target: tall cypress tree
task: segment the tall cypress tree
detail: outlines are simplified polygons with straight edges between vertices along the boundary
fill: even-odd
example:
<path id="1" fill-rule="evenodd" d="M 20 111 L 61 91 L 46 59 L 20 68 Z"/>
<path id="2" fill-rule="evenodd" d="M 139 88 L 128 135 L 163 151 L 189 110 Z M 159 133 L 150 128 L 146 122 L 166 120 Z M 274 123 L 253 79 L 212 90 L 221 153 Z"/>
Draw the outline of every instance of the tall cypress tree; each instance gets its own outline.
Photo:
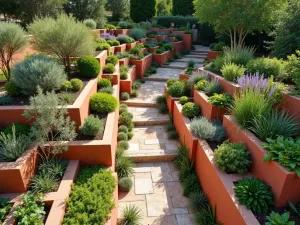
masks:
<path id="1" fill-rule="evenodd" d="M 130 0 L 130 15 L 131 19 L 135 22 L 139 22 L 148 20 L 155 16 L 156 12 L 156 0 Z"/>
<path id="2" fill-rule="evenodd" d="M 181 16 L 193 15 L 194 11 L 195 13 L 193 2 L 193 0 L 173 0 L 173 15 L 183 15 Z"/>

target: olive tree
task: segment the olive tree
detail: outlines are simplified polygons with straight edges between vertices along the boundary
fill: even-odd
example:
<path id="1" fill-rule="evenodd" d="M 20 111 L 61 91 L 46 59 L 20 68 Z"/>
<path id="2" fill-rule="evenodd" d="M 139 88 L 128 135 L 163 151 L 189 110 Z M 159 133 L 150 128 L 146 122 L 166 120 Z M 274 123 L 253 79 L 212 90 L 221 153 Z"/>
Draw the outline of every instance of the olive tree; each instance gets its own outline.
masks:
<path id="1" fill-rule="evenodd" d="M 11 70 L 12 58 L 14 54 L 20 51 L 26 46 L 27 42 L 27 38 L 24 31 L 23 30 L 20 26 L 14 23 L 2 23 L 0 27 L 0 68 L 7 80 L 10 80 L 11 76 Z"/>
<path id="2" fill-rule="evenodd" d="M 91 55 L 93 52 L 93 42 L 90 29 L 85 25 L 81 22 L 76 21 L 74 17 L 62 14 L 56 19 L 47 17 L 40 19 L 36 19 L 33 23 L 28 26 L 28 30 L 30 34 L 34 35 L 34 38 L 32 40 L 32 44 L 35 49 L 41 52 L 56 56 L 60 59 L 65 66 L 68 71 L 70 67 L 70 62 L 72 57 L 81 57 L 87 55 Z"/>
<path id="3" fill-rule="evenodd" d="M 246 36 L 254 31 L 260 31 L 267 30 L 272 21 L 274 16 L 277 11 L 283 9 L 286 5 L 287 0 L 257 0 L 253 1 L 245 0 L 194 0 L 195 11 L 194 15 L 198 17 L 201 23 L 205 23 L 206 22 L 214 26 L 215 31 L 218 33 L 224 33 L 230 37 L 231 47 L 233 49 L 243 46 Z"/>
<path id="4" fill-rule="evenodd" d="M 47 159 L 57 154 L 67 151 L 67 147 L 64 142 L 73 140 L 76 136 L 75 127 L 75 123 L 69 118 L 66 106 L 63 102 L 59 100 L 58 96 L 53 92 L 43 93 L 42 89 L 38 87 L 37 94 L 30 98 L 30 104 L 25 110 L 23 115 L 27 119 L 33 121 L 31 128 L 31 133 L 38 143 L 42 150 L 41 155 Z"/>

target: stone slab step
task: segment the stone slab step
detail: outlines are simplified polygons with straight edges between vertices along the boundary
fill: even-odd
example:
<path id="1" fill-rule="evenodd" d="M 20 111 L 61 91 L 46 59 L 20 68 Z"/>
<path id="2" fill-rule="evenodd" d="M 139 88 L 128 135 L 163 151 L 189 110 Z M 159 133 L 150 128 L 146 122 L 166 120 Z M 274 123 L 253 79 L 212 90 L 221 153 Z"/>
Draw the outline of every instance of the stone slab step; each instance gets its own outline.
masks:
<path id="1" fill-rule="evenodd" d="M 208 51 L 200 50 L 193 50 L 189 53 L 194 54 L 201 54 L 199 55 L 206 54 L 207 55 L 209 51 L 207 50 Z"/>
<path id="2" fill-rule="evenodd" d="M 158 150 L 146 151 L 148 150 L 140 151 L 127 151 L 129 150 L 125 151 L 125 155 L 132 159 L 133 161 L 137 163 L 144 162 L 160 162 L 173 161 L 177 155 L 173 152 L 168 153 L 163 150 Z"/>
<path id="3" fill-rule="evenodd" d="M 152 76 L 148 77 L 143 77 L 144 80 L 148 81 L 152 81 L 165 82 L 171 78 L 158 77 Z"/>
<path id="4" fill-rule="evenodd" d="M 205 59 L 207 55 L 202 55 L 192 54 L 194 55 L 191 54 L 189 55 L 182 56 L 185 58 L 196 58 Z"/>
<path id="5" fill-rule="evenodd" d="M 169 121 L 169 117 L 166 113 L 165 115 L 160 113 L 156 107 L 128 107 L 128 111 L 132 113 L 133 115 L 133 121 L 136 126 L 151 125 L 160 125 L 167 124 Z"/>
<path id="6" fill-rule="evenodd" d="M 155 107 L 158 105 L 154 102 L 144 102 L 140 100 L 132 100 L 128 101 L 120 101 L 120 104 L 125 104 L 131 107 Z"/>

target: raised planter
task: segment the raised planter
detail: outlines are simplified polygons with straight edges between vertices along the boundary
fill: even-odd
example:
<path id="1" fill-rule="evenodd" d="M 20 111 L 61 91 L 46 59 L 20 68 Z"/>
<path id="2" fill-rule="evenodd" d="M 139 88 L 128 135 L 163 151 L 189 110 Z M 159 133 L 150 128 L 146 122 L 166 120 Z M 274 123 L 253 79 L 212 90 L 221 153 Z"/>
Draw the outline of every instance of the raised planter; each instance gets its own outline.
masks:
<path id="1" fill-rule="evenodd" d="M 170 51 L 167 51 L 161 54 L 153 53 L 153 62 L 155 62 L 159 64 L 159 66 L 161 66 L 168 61 L 168 52 Z"/>
<path id="2" fill-rule="evenodd" d="M 14 162 L 0 162 L 0 180 L 2 181 L 0 187 L 0 193 L 11 193 L 24 192 L 27 190 L 30 180 L 33 176 L 35 172 L 37 161 L 37 148 L 38 148 L 37 144 L 33 144 Z"/>
<path id="3" fill-rule="evenodd" d="M 104 51 L 99 52 L 97 56 L 95 58 L 97 59 L 101 66 L 100 75 L 102 75 L 102 71 L 103 71 L 106 59 L 108 55 L 108 51 L 106 50 Z"/>
<path id="4" fill-rule="evenodd" d="M 136 76 L 139 78 L 143 78 L 143 76 L 146 71 L 147 70 L 151 67 L 152 59 L 152 54 L 145 56 L 143 59 L 139 60 L 134 60 L 130 59 L 129 63 L 136 66 Z"/>
<path id="5" fill-rule="evenodd" d="M 142 38 L 138 40 L 138 42 L 143 44 L 146 43 L 147 39 L 148 38 Z"/>
<path id="6" fill-rule="evenodd" d="M 184 35 L 184 31 L 179 31 L 173 30 L 172 33 L 175 34 L 181 34 L 183 36 Z"/>
<path id="7" fill-rule="evenodd" d="M 197 140 L 197 149 L 196 156 L 194 161 L 195 165 L 195 169 L 198 176 L 203 189 L 209 200 L 210 204 L 214 207 L 215 204 L 217 207 L 217 219 L 221 222 L 226 225 L 260 225 L 256 218 L 251 211 L 247 209 L 245 205 L 239 205 L 238 201 L 235 196 L 234 187 L 234 182 L 240 180 L 248 175 L 228 174 L 224 173 L 215 165 L 214 158 L 214 154 L 212 150 L 208 144 L 205 140 Z"/>
<path id="8" fill-rule="evenodd" d="M 123 34 L 128 35 L 130 33 L 130 29 L 115 29 L 114 32 L 114 36 L 117 36 Z"/>
<path id="9" fill-rule="evenodd" d="M 207 60 L 215 59 L 216 57 L 222 54 L 222 51 L 209 51 L 207 56 L 206 59 Z"/>
<path id="10" fill-rule="evenodd" d="M 122 65 L 128 66 L 129 64 L 129 58 L 121 58 L 123 59 L 119 59 L 119 63 L 120 67 Z"/>
<path id="11" fill-rule="evenodd" d="M 212 72 L 206 70 L 202 67 L 203 68 L 199 68 L 199 72 L 206 72 L 210 78 L 211 79 L 213 80 L 214 79 L 218 80 L 222 88 L 223 92 L 225 92 L 233 96 L 234 94 L 239 92 L 240 90 L 240 86 L 238 84 L 225 80 L 225 78 Z"/>
<path id="12" fill-rule="evenodd" d="M 271 187 L 275 197 L 275 202 L 277 207 L 287 206 L 289 200 L 296 204 L 300 203 L 300 179 L 295 172 L 289 171 L 285 168 L 274 161 L 266 162 L 262 161 L 267 151 L 263 147 L 261 141 L 252 133 L 249 130 L 240 128 L 235 120 L 232 116 L 226 115 L 223 119 L 223 125 L 227 133 L 228 138 L 232 142 L 242 142 L 246 144 L 248 149 L 251 153 L 252 164 L 251 165 L 251 171 L 254 175 L 263 180 Z"/>
<path id="13" fill-rule="evenodd" d="M 134 64 L 129 70 L 128 74 L 128 78 L 125 80 L 120 80 L 120 90 L 121 94 L 122 92 L 126 92 L 130 94 L 132 90 L 132 83 L 135 81 L 136 77 L 136 67 Z"/>
<path id="14" fill-rule="evenodd" d="M 210 120 L 222 120 L 223 118 L 223 114 L 224 116 L 226 112 L 227 113 L 226 107 L 220 107 L 213 105 L 212 104 L 208 102 L 208 98 L 209 98 L 205 93 L 200 91 L 194 90 L 194 95 L 193 93 L 195 103 L 200 106 L 201 110 L 201 115 L 205 117 Z"/>
<path id="15" fill-rule="evenodd" d="M 156 38 L 147 38 L 147 42 L 156 42 Z"/>
<path id="16" fill-rule="evenodd" d="M 118 62 L 115 66 L 116 71 L 112 74 L 108 74 L 104 73 L 102 74 L 102 78 L 105 78 L 110 79 L 113 85 L 119 84 L 120 73 L 119 64 Z"/>
<path id="17" fill-rule="evenodd" d="M 150 53 L 157 51 L 155 50 L 159 49 L 159 46 L 155 46 L 157 47 L 150 47 L 148 48 L 149 52 L 152 52 Z"/>
<path id="18" fill-rule="evenodd" d="M 158 33 L 159 32 L 161 32 L 169 34 L 172 33 L 173 29 L 174 28 L 165 28 L 163 29 L 159 29 Z"/>
<path id="19" fill-rule="evenodd" d="M 183 42 L 181 41 L 177 42 L 172 42 L 173 48 L 173 52 L 176 53 L 181 52 L 184 48 Z"/>
<path id="20" fill-rule="evenodd" d="M 167 35 L 157 35 L 156 38 L 157 41 L 160 42 L 166 39 L 167 37 Z"/>
<path id="21" fill-rule="evenodd" d="M 282 102 L 284 110 L 288 112 L 290 115 L 295 116 L 298 121 L 300 122 L 300 98 L 295 96 L 291 96 L 283 92 L 282 93 Z"/>
<path id="22" fill-rule="evenodd" d="M 167 37 L 167 39 L 171 42 L 175 42 L 176 41 L 176 37 Z"/>
<path id="23" fill-rule="evenodd" d="M 177 101 L 174 102 L 173 122 L 179 134 L 180 139 L 185 146 L 189 149 L 190 157 L 191 159 L 195 159 L 196 155 L 197 147 L 197 137 L 194 136 L 190 131 L 190 123 L 191 123 L 190 119 L 182 115 L 182 105 Z"/>
<path id="24" fill-rule="evenodd" d="M 96 29 L 92 30 L 97 34 L 100 35 L 104 33 L 107 33 L 107 29 Z"/>
<path id="25" fill-rule="evenodd" d="M 192 35 L 190 34 L 183 34 L 183 40 L 182 38 L 183 44 L 185 49 L 189 49 L 189 51 L 192 47 Z"/>
<path id="26" fill-rule="evenodd" d="M 130 51 L 133 47 L 137 46 L 137 42 L 132 42 L 134 43 L 126 43 L 126 51 Z"/>
<path id="27" fill-rule="evenodd" d="M 88 165 L 101 165 L 108 166 L 114 168 L 115 158 L 115 152 L 117 144 L 118 123 L 119 115 L 119 110 L 118 107 L 115 111 L 108 114 L 105 126 L 105 128 L 102 140 L 82 141 L 74 141 L 66 142 L 67 147 L 68 145 L 68 150 L 62 154 L 62 157 L 69 160 L 80 160 L 81 163 Z M 119 100 L 119 86 L 114 84 L 114 96 Z"/>
<path id="28" fill-rule="evenodd" d="M 63 219 L 65 214 L 66 204 L 66 199 L 68 198 L 71 191 L 71 188 L 74 181 L 79 168 L 79 161 L 75 160 L 70 160 L 68 166 L 62 179 L 59 186 L 58 190 L 55 192 L 51 192 L 44 195 L 43 198 L 44 203 L 51 208 L 46 220 L 45 225 L 61 225 Z M 0 197 L 6 197 L 11 199 L 11 201 L 14 205 L 12 210 L 7 217 L 3 224 L 4 225 L 15 225 L 16 223 L 14 216 L 13 218 L 13 213 L 16 206 L 20 204 L 20 198 L 22 194 L 14 194 L 0 195 Z"/>
<path id="29" fill-rule="evenodd" d="M 123 52 L 126 51 L 126 44 L 122 44 L 118 46 L 115 46 L 115 53 L 119 52 Z"/>
<path id="30" fill-rule="evenodd" d="M 112 46 L 112 48 L 111 46 L 109 50 L 110 54 L 108 55 L 114 55 L 115 53 L 115 47 L 117 46 Z"/>
<path id="31" fill-rule="evenodd" d="M 179 79 L 182 80 L 189 80 L 190 76 L 189 74 L 186 74 L 186 69 L 182 71 L 179 75 Z"/>

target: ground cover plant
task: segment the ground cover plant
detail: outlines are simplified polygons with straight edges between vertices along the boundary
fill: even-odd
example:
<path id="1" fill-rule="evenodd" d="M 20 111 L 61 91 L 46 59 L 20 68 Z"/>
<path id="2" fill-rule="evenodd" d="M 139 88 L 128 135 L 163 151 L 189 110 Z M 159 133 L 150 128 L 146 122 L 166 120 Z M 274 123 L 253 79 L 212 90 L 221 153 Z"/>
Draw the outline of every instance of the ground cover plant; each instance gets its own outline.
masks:
<path id="1" fill-rule="evenodd" d="M 63 222 L 64 225 L 94 224 L 104 224 L 108 220 L 110 212 L 114 206 L 113 195 L 114 189 L 115 191 L 116 180 L 113 176 L 110 170 L 108 170 L 99 166 L 93 166 L 89 167 L 81 167 L 78 173 L 69 198 L 67 202 L 66 213 Z"/>
<path id="2" fill-rule="evenodd" d="M 9 201 L 10 201 L 9 199 L 5 198 L 0 198 L 0 223 L 3 223 L 4 222 L 12 207 L 12 206 Z"/>

